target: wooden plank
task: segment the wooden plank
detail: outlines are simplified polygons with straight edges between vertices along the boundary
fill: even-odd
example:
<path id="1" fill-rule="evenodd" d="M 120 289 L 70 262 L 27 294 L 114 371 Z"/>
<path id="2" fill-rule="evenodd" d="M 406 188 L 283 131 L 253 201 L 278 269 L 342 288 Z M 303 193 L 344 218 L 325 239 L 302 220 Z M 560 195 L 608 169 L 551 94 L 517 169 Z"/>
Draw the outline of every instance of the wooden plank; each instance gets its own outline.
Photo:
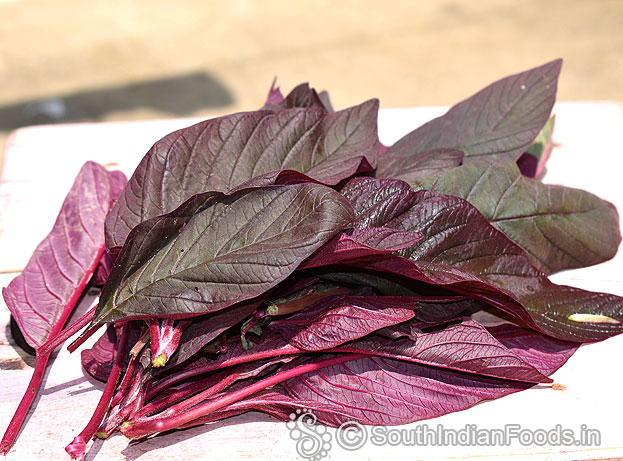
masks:
<path id="1" fill-rule="evenodd" d="M 358 451 L 348 451 L 338 446 L 334 430 L 327 459 L 475 458 L 596 459 L 623 457 L 623 439 L 620 415 L 623 411 L 623 401 L 617 397 L 623 373 L 619 358 L 623 355 L 623 335 L 597 344 L 584 345 L 554 377 L 558 390 L 542 386 L 435 419 L 400 427 L 405 430 L 443 428 L 460 430 L 473 423 L 480 429 L 502 429 L 508 424 L 516 424 L 525 429 L 553 429 L 558 423 L 579 433 L 583 424 L 602 433 L 599 446 L 523 446 L 516 441 L 506 446 L 438 446 L 378 445 L 371 439 Z M 129 174 L 153 142 L 170 131 L 191 124 L 194 120 L 64 125 L 26 128 L 13 133 L 5 151 L 5 166 L 0 186 L 0 285 L 5 286 L 25 264 L 34 248 L 51 227 L 63 198 L 80 166 L 87 158 L 117 167 Z M 605 103 L 563 103 L 556 106 L 557 122 L 555 138 L 558 145 L 549 161 L 546 181 L 587 189 L 613 202 L 623 211 L 620 177 L 623 167 L 623 104 Z M 86 459 L 212 459 L 300 459 L 286 425 L 259 413 L 251 413 L 222 422 L 156 437 L 140 444 L 130 444 L 118 434 L 105 442 L 95 441 Z M 97 402 L 103 385 L 92 380 L 82 372 L 78 354 L 69 355 L 63 348 L 47 373 L 46 388 L 37 400 L 37 406 L 7 459 L 68 459 L 63 449 L 84 426 Z M 0 306 L 0 362 L 17 369 L 0 369 L 4 403 L 0 408 L 0 430 L 5 428 L 30 378 L 32 361 L 27 365 L 8 337 L 8 312 L 2 300 Z M 613 260 L 598 266 L 559 274 L 554 277 L 556 282 L 623 295 L 623 253 Z M 381 140 L 388 145 L 414 127 L 443 112 L 443 108 L 381 110 L 379 121 Z"/>

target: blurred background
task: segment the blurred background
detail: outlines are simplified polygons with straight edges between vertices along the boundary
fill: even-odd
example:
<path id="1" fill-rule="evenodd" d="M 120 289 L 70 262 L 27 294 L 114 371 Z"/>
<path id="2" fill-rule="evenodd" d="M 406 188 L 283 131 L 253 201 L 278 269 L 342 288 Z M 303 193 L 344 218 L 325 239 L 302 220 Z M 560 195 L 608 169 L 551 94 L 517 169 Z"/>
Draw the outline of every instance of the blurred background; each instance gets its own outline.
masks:
<path id="1" fill-rule="evenodd" d="M 275 76 L 284 93 L 300 82 L 308 81 L 317 89 L 327 89 L 337 110 L 376 96 L 384 107 L 454 104 L 495 80 L 560 57 L 565 59 L 559 89 L 558 100 L 623 100 L 623 0 L 543 0 L 339 1 L 250 0 L 208 1 L 193 0 L 169 1 L 0 0 L 0 150 L 7 133 L 21 126 L 44 123 L 143 119 L 217 115 L 242 110 L 251 110 L 261 106 Z"/>

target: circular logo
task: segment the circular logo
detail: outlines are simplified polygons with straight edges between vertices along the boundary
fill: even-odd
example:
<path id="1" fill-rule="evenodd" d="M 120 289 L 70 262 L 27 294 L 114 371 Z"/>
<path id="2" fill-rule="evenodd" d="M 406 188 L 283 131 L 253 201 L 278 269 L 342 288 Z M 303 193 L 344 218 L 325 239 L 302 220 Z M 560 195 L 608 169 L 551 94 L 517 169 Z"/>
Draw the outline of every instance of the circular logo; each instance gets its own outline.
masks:
<path id="1" fill-rule="evenodd" d="M 337 444 L 344 449 L 350 451 L 354 451 L 359 449 L 364 446 L 368 438 L 367 429 L 361 424 L 354 421 L 348 421 L 339 426 L 335 436 Z"/>

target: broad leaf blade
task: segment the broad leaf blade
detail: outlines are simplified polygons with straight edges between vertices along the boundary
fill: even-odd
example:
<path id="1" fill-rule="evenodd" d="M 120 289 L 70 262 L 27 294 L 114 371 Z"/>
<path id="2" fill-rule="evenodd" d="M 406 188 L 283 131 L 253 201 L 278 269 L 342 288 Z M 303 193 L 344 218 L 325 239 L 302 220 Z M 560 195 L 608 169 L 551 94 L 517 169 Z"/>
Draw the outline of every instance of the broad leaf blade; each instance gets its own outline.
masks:
<path id="1" fill-rule="evenodd" d="M 527 252 L 532 263 L 542 271 L 549 273 L 601 263 L 614 256 L 621 241 L 618 213 L 613 205 L 588 192 L 557 185 L 546 185 L 539 181 L 522 176 L 514 162 L 508 160 L 493 163 L 480 159 L 437 177 L 432 177 L 415 183 L 414 188 L 424 188 L 466 199 L 476 207 L 493 225 L 504 233 Z"/>
<path id="2" fill-rule="evenodd" d="M 525 309 L 541 331 L 560 339 L 572 341 L 593 341 L 603 339 L 623 331 L 623 297 L 602 293 L 594 293 L 571 287 L 555 285 L 547 279 L 546 275 L 535 268 L 522 250 L 502 233 L 494 228 L 476 209 L 460 198 L 424 191 L 418 191 L 419 202 L 407 212 L 386 225 L 422 233 L 426 237 L 408 249 L 400 252 L 403 256 L 415 261 L 419 269 L 439 283 L 463 278 L 469 280 L 463 273 L 468 272 L 513 298 L 521 304 L 508 312 L 526 321 L 519 307 Z M 568 317 L 574 314 L 595 314 L 608 316 L 622 323 L 575 322 Z M 502 293 L 494 293 L 487 288 L 488 296 L 498 297 Z M 506 306 L 497 305 L 504 310 L 514 303 L 509 299 Z"/>
<path id="3" fill-rule="evenodd" d="M 403 181 L 390 179 L 375 179 L 367 177 L 359 177 L 349 180 L 340 192 L 350 201 L 357 216 L 355 225 L 362 228 L 371 227 L 381 227 L 394 218 L 400 215 L 410 208 L 415 202 L 415 195 L 410 185 Z"/>
<path id="4" fill-rule="evenodd" d="M 277 319 L 270 324 L 270 328 L 280 334 L 291 344 L 301 349 L 309 351 L 319 351 L 336 347 L 347 342 L 361 338 L 379 329 L 406 321 L 412 318 L 417 305 L 412 299 L 401 297 L 359 296 L 338 296 L 323 299 L 308 308 L 285 319 Z"/>
<path id="5" fill-rule="evenodd" d="M 143 221 L 172 211 L 193 195 L 207 191 L 228 192 L 252 178 L 270 172 L 287 169 L 299 171 L 325 184 L 334 185 L 358 171 L 375 168 L 378 151 L 377 120 L 378 100 L 370 100 L 358 106 L 333 113 L 317 108 L 297 108 L 274 111 L 267 110 L 236 114 L 208 120 L 165 136 L 153 146 L 138 166 L 119 200 L 107 218 L 106 225 L 106 242 L 108 248 L 121 247 L 132 229 Z"/>
<path id="6" fill-rule="evenodd" d="M 368 357 L 329 367 L 288 380 L 282 386 L 293 401 L 303 400 L 322 405 L 337 406 L 342 411 L 318 415 L 324 423 L 335 426 L 349 420 L 369 425 L 401 425 L 468 408 L 483 400 L 496 398 L 528 388 L 532 384 L 497 379 L 380 357 Z M 285 366 L 286 369 L 298 365 L 298 360 Z"/>
<path id="7" fill-rule="evenodd" d="M 461 165 L 464 155 L 462 151 L 450 148 L 437 148 L 427 151 L 413 153 L 407 150 L 390 150 L 380 156 L 377 170 L 375 176 L 378 178 L 388 178 L 399 179 L 409 183 L 428 176 L 439 174 L 445 171 Z"/>
<path id="8" fill-rule="evenodd" d="M 512 351 L 526 360 L 542 373 L 549 376 L 563 365 L 573 354 L 579 348 L 579 343 L 558 340 L 528 329 L 522 328 L 513 324 L 506 323 L 488 328 L 489 332 L 499 341 Z"/>
<path id="9" fill-rule="evenodd" d="M 124 245 L 120 251 L 106 283 L 101 292 L 99 302 L 100 306 L 108 303 L 121 283 L 144 264 L 159 250 L 179 234 L 180 230 L 198 213 L 214 205 L 219 200 L 223 201 L 227 195 L 217 192 L 208 192 L 194 196 L 185 202 L 181 206 L 169 213 L 143 221 L 131 231 Z"/>
<path id="10" fill-rule="evenodd" d="M 101 323 L 125 318 L 162 317 L 184 318 L 216 311 L 262 294 L 287 277 L 304 260 L 353 219 L 352 207 L 340 194 L 325 186 L 308 184 L 250 189 L 216 199 L 211 205 L 194 215 L 174 238 L 158 250 L 133 273 L 122 282 L 108 301 L 99 305 L 93 323 Z"/>
<path id="11" fill-rule="evenodd" d="M 488 86 L 471 97 L 452 107 L 446 114 L 427 123 L 408 134 L 392 146 L 384 155 L 390 158 L 395 155 L 402 157 L 441 148 L 451 148 L 463 151 L 465 155 L 465 164 L 475 157 L 485 156 L 491 160 L 506 157 L 516 160 L 528 149 L 549 118 L 554 103 L 558 76 L 563 62 L 559 59 L 533 69 L 507 77 Z"/>
<path id="12" fill-rule="evenodd" d="M 531 327 L 559 339 L 579 342 L 600 340 L 621 333 L 623 329 L 623 298 L 611 294 L 595 293 L 571 287 L 555 285 L 547 279 L 546 275 L 534 267 L 522 249 L 489 223 L 472 205 L 460 198 L 427 191 L 417 191 L 415 195 L 415 202 L 410 209 L 384 224 L 388 227 L 420 233 L 425 237 L 407 249 L 398 252 L 402 257 L 377 250 L 354 240 L 343 232 L 339 234 L 303 264 L 304 268 L 317 268 L 326 266 L 345 265 L 356 267 L 358 271 L 371 271 L 416 282 L 409 287 L 419 294 L 425 294 L 427 288 L 444 288 L 483 301 L 521 320 Z M 611 322 L 589 321 L 594 316 L 610 317 Z"/>
<path id="13" fill-rule="evenodd" d="M 395 229 L 387 227 L 375 227 L 373 228 L 366 228 L 354 229 L 350 231 L 351 238 L 367 246 L 380 250 L 392 252 L 407 248 L 423 238 L 419 233 Z"/>
<path id="14" fill-rule="evenodd" d="M 120 193 L 126 179 L 120 172 L 110 173 L 97 163 L 87 162 L 81 169 L 71 189 L 65 199 L 52 230 L 38 246 L 21 274 L 14 279 L 2 292 L 8 307 L 29 344 L 36 349 L 52 335 L 60 331 L 96 268 L 99 261 L 104 252 L 104 220 L 110 208 Z"/>
<path id="15" fill-rule="evenodd" d="M 417 333 L 413 339 L 401 339 L 393 341 L 377 336 L 366 338 L 344 348 L 353 354 L 366 350 L 370 351 L 375 355 L 460 371 L 498 378 L 527 382 L 543 383 L 551 381 L 521 356 L 510 350 L 493 336 L 481 325 L 470 319 L 461 319 L 460 323 L 452 324 L 431 332 Z"/>

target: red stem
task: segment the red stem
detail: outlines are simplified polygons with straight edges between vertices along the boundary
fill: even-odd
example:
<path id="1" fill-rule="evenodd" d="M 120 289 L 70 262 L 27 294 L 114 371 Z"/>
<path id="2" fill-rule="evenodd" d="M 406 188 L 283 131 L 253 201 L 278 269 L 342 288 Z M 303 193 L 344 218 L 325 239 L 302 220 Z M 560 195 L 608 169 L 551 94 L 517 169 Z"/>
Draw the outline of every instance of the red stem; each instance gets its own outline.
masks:
<path id="1" fill-rule="evenodd" d="M 111 409 L 107 416 L 103 421 L 96 433 L 97 438 L 106 438 L 122 423 L 127 419 L 129 415 L 135 412 L 141 407 L 144 395 L 141 388 L 143 379 L 141 366 L 135 374 L 130 387 L 122 392 L 119 385 L 110 405 Z M 113 403 L 118 397 L 120 402 Z"/>
<path id="2" fill-rule="evenodd" d="M 81 334 L 78 338 L 68 345 L 67 350 L 72 353 L 94 334 L 102 325 L 100 324 L 96 324 L 91 326 Z"/>
<path id="3" fill-rule="evenodd" d="M 134 414 L 130 416 L 132 419 L 136 419 L 147 416 L 150 416 L 157 412 L 167 408 L 185 398 L 196 394 L 205 388 L 205 381 L 213 382 L 212 381 L 211 377 L 205 379 L 193 382 L 185 383 L 175 390 L 169 390 L 166 394 L 162 394 L 158 396 L 141 408 Z"/>
<path id="4" fill-rule="evenodd" d="M 130 351 L 131 357 L 122 380 L 118 387 L 111 403 L 112 408 L 119 403 L 120 403 L 127 392 L 126 392 L 132 381 L 135 369 L 141 353 L 148 341 L 149 335 L 149 330 L 144 328 L 139 338 Z M 140 366 L 140 372 L 142 373 L 144 367 Z"/>
<path id="5" fill-rule="evenodd" d="M 90 420 L 84 429 L 65 449 L 72 459 L 79 459 L 83 458 L 86 450 L 86 444 L 92 439 L 103 420 L 108 410 L 120 374 L 123 361 L 128 342 L 130 326 L 126 324 L 123 328 L 123 332 L 118 343 L 117 351 L 114 364 L 105 387 L 104 391 Z"/>
<path id="6" fill-rule="evenodd" d="M 288 345 L 276 349 L 241 355 L 237 356 L 221 361 L 216 361 L 205 366 L 189 370 L 177 372 L 160 381 L 152 387 L 150 389 L 146 400 L 148 401 L 165 389 L 185 379 L 212 371 L 232 366 L 278 356 L 283 355 L 290 355 L 308 352 L 293 346 Z"/>
<path id="7" fill-rule="evenodd" d="M 47 363 L 50 357 L 51 353 L 41 354 L 37 353 L 36 359 L 35 368 L 27 389 L 21 400 L 19 405 L 5 433 L 0 446 L 0 453 L 4 455 L 9 451 L 15 440 L 26 416 L 39 388 L 46 369 Z"/>
<path id="8" fill-rule="evenodd" d="M 150 318 L 152 319 L 145 320 L 149 328 L 150 334 L 150 345 L 152 352 L 152 357 L 155 357 L 154 351 L 160 348 L 160 331 L 158 319 L 154 318 Z"/>
<path id="9" fill-rule="evenodd" d="M 286 371 L 280 372 L 222 397 L 211 400 L 202 405 L 197 406 L 184 412 L 159 419 L 151 419 L 145 422 L 138 420 L 127 423 L 126 427 L 122 427 L 121 431 L 129 438 L 147 436 L 151 434 L 175 429 L 190 422 L 243 399 L 262 390 L 298 376 L 330 366 L 366 357 L 360 354 L 349 354 L 322 360 L 312 363 L 304 364 Z"/>
<path id="10" fill-rule="evenodd" d="M 188 320 L 181 320 L 175 325 L 175 319 L 162 319 L 160 323 L 157 319 L 151 319 L 147 321 L 150 329 L 152 357 L 152 363 L 154 367 L 160 367 L 164 366 L 170 357 L 174 354 L 178 347 L 182 334 L 192 321 Z"/>
<path id="11" fill-rule="evenodd" d="M 37 351 L 39 353 L 45 353 L 52 352 L 57 347 L 79 331 L 91 321 L 97 308 L 97 304 L 92 307 L 73 323 L 63 330 L 57 335 L 48 339 Z"/>
<path id="12" fill-rule="evenodd" d="M 181 413 L 198 404 L 207 400 L 207 399 L 224 390 L 239 379 L 240 375 L 239 373 L 233 373 L 220 381 L 220 382 L 197 394 L 186 391 L 182 397 L 183 398 L 190 394 L 192 396 L 174 405 L 170 405 L 171 401 L 165 402 L 160 402 L 159 408 L 167 408 L 166 410 L 154 416 L 148 417 L 146 416 L 147 412 L 137 412 L 136 419 L 142 423 L 152 419 L 157 420 L 177 414 Z M 194 391 L 197 392 L 196 388 L 190 388 L 190 391 Z M 174 395 L 178 401 L 181 396 Z M 152 414 L 155 409 L 151 409 Z M 139 413 L 143 413 L 141 418 Z"/>
<path id="13" fill-rule="evenodd" d="M 48 336 L 48 340 L 37 349 L 37 358 L 35 362 L 35 368 L 25 393 L 15 411 L 0 443 L 0 454 L 6 455 L 13 445 L 30 407 L 41 385 L 50 356 L 54 350 L 90 322 L 97 306 L 95 305 L 76 321 L 63 330 L 62 328 L 73 308 L 67 309 L 67 313 L 54 327 Z"/>

